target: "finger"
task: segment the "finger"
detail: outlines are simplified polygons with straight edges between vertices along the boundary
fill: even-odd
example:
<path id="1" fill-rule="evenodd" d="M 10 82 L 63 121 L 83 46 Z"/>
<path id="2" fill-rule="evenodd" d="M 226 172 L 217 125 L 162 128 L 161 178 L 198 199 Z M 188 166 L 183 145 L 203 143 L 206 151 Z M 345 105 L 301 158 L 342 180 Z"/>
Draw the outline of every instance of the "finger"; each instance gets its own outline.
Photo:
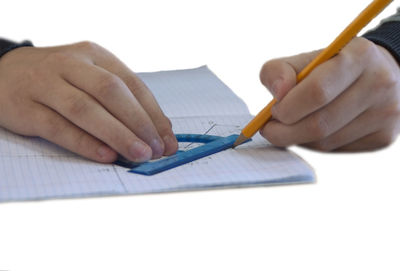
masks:
<path id="1" fill-rule="evenodd" d="M 394 140 L 393 136 L 391 135 L 386 131 L 380 131 L 365 136 L 347 145 L 341 147 L 336 150 L 336 151 L 341 152 L 349 152 L 366 151 L 370 151 L 380 149 L 384 147 L 386 147 L 391 144 Z"/>
<path id="2" fill-rule="evenodd" d="M 130 71 L 126 70 L 123 74 L 121 73 L 122 77 L 137 98 L 152 120 L 165 144 L 165 149 L 164 154 L 169 155 L 173 154 L 177 151 L 178 143 L 174 134 L 173 134 L 171 121 L 165 116 L 152 93 L 150 91 L 140 78 L 139 78 Z"/>
<path id="3" fill-rule="evenodd" d="M 70 59 L 67 68 L 62 70 L 62 77 L 71 84 L 91 95 L 117 119 L 130 129 L 133 133 L 144 141 L 152 148 L 153 158 L 160 158 L 164 152 L 164 144 L 157 131 L 150 117 L 123 81 L 117 76 L 98 66 L 84 62 Z"/>
<path id="4" fill-rule="evenodd" d="M 384 110 L 372 108 L 363 113 L 342 129 L 323 140 L 306 144 L 306 147 L 324 151 L 341 150 L 349 149 L 350 146 L 356 150 L 356 146 L 365 147 L 366 150 L 378 148 L 388 145 L 396 139 L 400 126 L 398 122 L 398 115 L 396 107 L 390 109 L 390 106 L 386 106 Z M 368 139 L 368 135 L 372 135 L 372 134 L 376 135 Z M 368 142 L 371 143 L 371 146 L 364 144 Z"/>
<path id="5" fill-rule="evenodd" d="M 84 92 L 72 86 L 66 82 L 60 79 L 52 90 L 37 97 L 34 97 L 36 101 L 45 105 L 54 110 L 74 124 L 100 140 L 127 158 L 133 161 L 140 162 L 145 161 L 150 159 L 152 153 L 150 147 L 146 144 L 106 110 L 96 101 L 90 96 Z"/>
<path id="6" fill-rule="evenodd" d="M 175 153 L 178 147 L 178 144 L 176 138 L 173 133 L 171 123 L 167 117 L 165 116 L 153 95 L 141 79 L 122 62 L 111 53 L 99 46 L 94 46 L 94 48 L 90 47 L 85 49 L 93 56 L 94 64 L 95 64 L 116 75 L 124 81 L 124 82 L 150 117 L 164 143 L 164 154 L 169 155 Z"/>
<path id="7" fill-rule="evenodd" d="M 276 100 L 280 101 L 296 84 L 296 75 L 314 58 L 315 58 L 318 53 L 316 50 L 316 52 L 306 53 L 291 57 L 284 58 L 272 60 L 265 63 L 262 68 L 260 74 L 260 79 L 263 84 L 270 90 Z"/>
<path id="8" fill-rule="evenodd" d="M 176 152 L 178 147 L 178 143 L 174 134 L 173 135 L 172 126 L 170 120 L 165 116 L 152 93 L 151 92 L 140 78 L 137 77 L 133 72 L 126 68 L 126 70 L 116 71 L 118 70 L 112 71 L 120 76 L 127 85 L 133 94 L 137 99 L 147 113 L 150 117 L 164 143 L 164 155 L 170 155 Z"/>
<path id="9" fill-rule="evenodd" d="M 117 156 L 116 152 L 102 142 L 76 126 L 53 110 L 44 106 L 37 104 L 34 109 L 35 130 L 35 134 L 66 149 L 92 160 L 104 163 L 108 163 L 116 160 Z"/>
<path id="10" fill-rule="evenodd" d="M 356 39 L 347 45 L 338 55 L 314 69 L 307 77 L 288 93 L 282 101 L 276 104 L 272 110 L 273 117 L 286 124 L 293 124 L 306 116 L 316 111 L 332 101 L 357 80 L 364 70 L 366 66 L 367 56 L 363 60 L 364 54 L 360 52 L 360 40 Z"/>
<path id="11" fill-rule="evenodd" d="M 371 107 L 373 102 L 367 90 L 369 82 L 369 78 L 363 77 L 328 105 L 292 125 L 285 124 L 278 121 L 272 121 L 265 126 L 261 132 L 263 136 L 267 138 L 272 144 L 279 146 L 286 146 L 294 144 L 303 144 L 313 142 L 321 142 L 324 148 L 330 147 L 330 145 L 326 146 L 323 140 L 329 137 L 337 131 L 341 129 L 351 122 L 361 122 L 365 125 L 367 123 L 365 119 L 357 120 L 357 117 Z M 359 133 L 368 127 L 361 127 Z"/>
<path id="12" fill-rule="evenodd" d="M 370 134 L 373 134 L 385 125 L 386 120 L 382 119 L 380 115 L 373 111 L 366 111 L 353 120 L 353 121 L 338 131 L 334 133 L 326 138 L 322 140 L 309 143 L 302 145 L 308 148 L 315 149 L 323 151 L 331 151 L 336 150 L 351 143 L 356 141 Z"/>

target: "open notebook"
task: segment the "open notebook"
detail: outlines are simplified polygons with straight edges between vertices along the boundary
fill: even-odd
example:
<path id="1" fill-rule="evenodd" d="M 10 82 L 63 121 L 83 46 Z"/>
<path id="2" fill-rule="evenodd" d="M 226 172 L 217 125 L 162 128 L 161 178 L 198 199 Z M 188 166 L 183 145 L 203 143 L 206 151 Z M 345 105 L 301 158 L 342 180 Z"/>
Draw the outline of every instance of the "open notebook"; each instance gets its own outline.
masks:
<path id="1" fill-rule="evenodd" d="M 0 201 L 11 201 L 56 198 L 149 193 L 213 188 L 313 182 L 315 178 L 313 171 L 302 159 L 289 151 L 273 147 L 257 134 L 252 142 L 201 159 L 168 171 L 152 176 L 143 176 L 127 172 L 127 169 L 114 165 L 99 164 L 80 157 L 40 138 L 31 138 L 19 136 L 0 128 Z M 172 120 L 174 133 L 191 133 L 224 136 L 240 133 L 240 129 L 250 120 L 251 116 L 245 104 L 205 66 L 196 69 L 147 73 L 138 74 L 153 92 L 166 115 Z M 181 148 L 189 147 L 182 144 Z"/>

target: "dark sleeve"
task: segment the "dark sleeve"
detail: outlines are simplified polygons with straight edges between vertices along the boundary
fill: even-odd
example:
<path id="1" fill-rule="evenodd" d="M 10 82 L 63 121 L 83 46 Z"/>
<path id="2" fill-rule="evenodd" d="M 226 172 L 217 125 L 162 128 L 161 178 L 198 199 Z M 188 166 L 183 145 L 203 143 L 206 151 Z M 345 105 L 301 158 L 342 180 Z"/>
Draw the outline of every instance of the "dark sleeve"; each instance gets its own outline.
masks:
<path id="1" fill-rule="evenodd" d="M 374 29 L 364 34 L 363 37 L 368 39 L 373 42 L 387 49 L 396 59 L 399 64 L 400 62 L 400 7 L 396 14 L 382 21 L 380 25 Z"/>
<path id="2" fill-rule="evenodd" d="M 32 42 L 29 41 L 25 41 L 18 43 L 4 39 L 0 38 L 0 58 L 5 54 L 10 51 L 17 48 L 27 46 L 33 46 Z"/>

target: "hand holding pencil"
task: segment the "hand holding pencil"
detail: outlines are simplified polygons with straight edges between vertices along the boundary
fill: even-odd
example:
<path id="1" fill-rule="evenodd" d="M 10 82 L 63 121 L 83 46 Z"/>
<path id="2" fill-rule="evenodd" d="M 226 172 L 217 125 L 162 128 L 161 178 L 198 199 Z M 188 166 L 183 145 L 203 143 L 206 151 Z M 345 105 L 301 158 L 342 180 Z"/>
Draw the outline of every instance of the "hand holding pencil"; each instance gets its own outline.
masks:
<path id="1" fill-rule="evenodd" d="M 391 1 L 375 1 L 366 9 L 338 36 L 333 43 L 324 50 L 271 61 L 266 63 L 261 72 L 261 80 L 274 94 L 275 99 L 242 130 L 242 134 L 238 141 L 251 137 L 257 130 L 273 144 L 277 146 L 286 146 L 297 144 L 324 151 L 341 150 L 353 151 L 374 149 L 390 144 L 399 133 L 400 105 L 399 98 L 395 99 L 389 97 L 399 97 L 399 82 L 400 74 L 398 65 L 392 55 L 385 49 L 363 38 L 352 38 Z M 272 120 L 267 122 L 272 115 Z"/>

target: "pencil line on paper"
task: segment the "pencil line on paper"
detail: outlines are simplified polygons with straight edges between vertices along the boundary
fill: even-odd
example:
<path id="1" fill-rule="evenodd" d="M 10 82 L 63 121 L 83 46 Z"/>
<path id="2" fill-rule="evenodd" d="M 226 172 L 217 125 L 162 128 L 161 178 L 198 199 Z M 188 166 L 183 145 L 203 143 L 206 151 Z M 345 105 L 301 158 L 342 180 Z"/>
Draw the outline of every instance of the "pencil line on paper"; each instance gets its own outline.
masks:
<path id="1" fill-rule="evenodd" d="M 128 191 L 119 174 L 116 168 L 116 165 L 112 165 L 112 167 L 118 179 L 118 180 L 123 188 L 125 193 L 128 193 Z"/>

